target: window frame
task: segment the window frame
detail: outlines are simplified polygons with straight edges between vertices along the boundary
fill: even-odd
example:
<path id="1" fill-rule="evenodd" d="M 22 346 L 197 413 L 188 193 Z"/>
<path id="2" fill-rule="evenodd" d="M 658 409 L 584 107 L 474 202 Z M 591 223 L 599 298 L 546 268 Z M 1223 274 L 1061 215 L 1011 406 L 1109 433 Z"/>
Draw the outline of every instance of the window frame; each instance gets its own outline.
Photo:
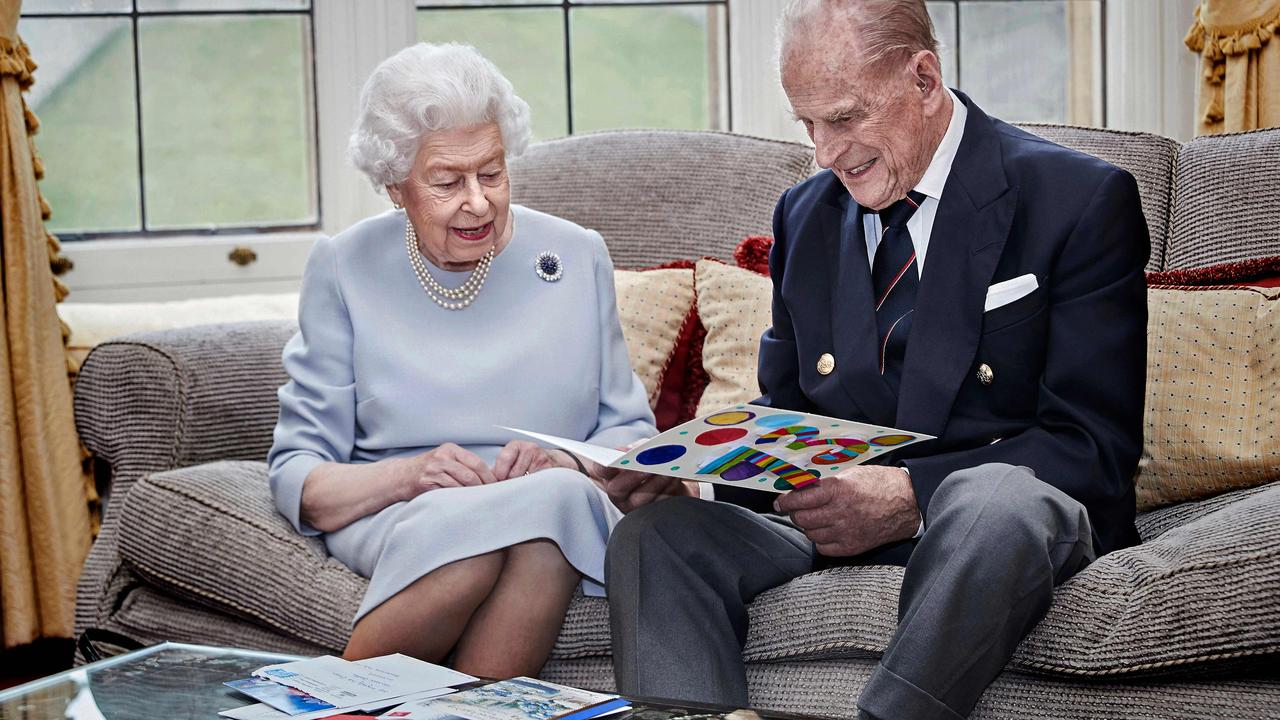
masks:
<path id="1" fill-rule="evenodd" d="M 72 291 L 69 302 L 117 302 L 296 290 L 310 246 L 322 235 L 334 235 L 364 218 L 389 210 L 391 203 L 346 162 L 347 135 L 355 119 L 357 93 L 373 67 L 400 48 L 416 42 L 416 1 L 406 0 L 312 0 L 312 17 L 318 183 L 324 209 L 318 229 L 268 233 L 195 234 L 121 239 L 117 236 L 64 243 L 64 253 L 76 266 L 63 279 Z M 1105 16 L 1107 121 L 1111 127 L 1159 133 L 1182 140 L 1191 139 L 1197 57 L 1181 46 L 1181 36 L 1198 0 L 1128 0 L 1107 4 Z M 803 129 L 792 120 L 776 72 L 774 25 L 787 0 L 728 0 L 727 70 L 732 91 L 730 107 L 734 133 L 807 142 Z M 248 266 L 235 266 L 225 258 L 237 246 L 253 247 L 260 258 Z M 184 277 L 174 277 L 174 267 L 189 267 Z M 1156 79 L 1148 76 L 1152 67 L 1161 68 Z"/>
<path id="2" fill-rule="evenodd" d="M 565 84 L 566 136 L 574 135 L 573 48 L 571 26 L 571 11 L 575 9 L 688 7 L 720 8 L 724 15 L 725 44 L 724 61 L 727 66 L 732 62 L 732 41 L 728 30 L 733 27 L 732 10 L 733 0 L 527 0 L 517 3 L 484 2 L 473 4 L 450 4 L 425 0 L 415 0 L 415 12 L 446 11 L 494 10 L 514 11 L 559 9 L 561 13 Z M 733 132 L 733 81 L 727 67 L 721 74 L 725 84 L 722 117 L 726 132 Z M 718 35 L 722 28 L 710 28 Z M 722 118 L 716 118 L 716 125 L 720 124 Z"/>
<path id="3" fill-rule="evenodd" d="M 58 231 L 58 238 L 69 244 L 101 239 L 148 238 L 189 238 L 195 236 L 237 236 L 249 234 L 292 233 L 321 228 L 324 216 L 323 201 L 319 180 L 321 161 L 318 143 L 315 60 L 317 56 L 315 22 L 316 0 L 307 0 L 304 8 L 280 8 L 140 10 L 138 0 L 129 0 L 129 10 L 55 11 L 20 12 L 20 20 L 82 20 L 99 19 L 128 20 L 131 38 L 134 127 L 136 139 L 135 168 L 138 185 L 138 230 L 116 230 Z M 310 203 L 314 209 L 314 220 L 303 222 L 222 224 L 210 227 L 176 228 L 149 228 L 147 209 L 147 174 L 145 168 L 144 115 L 143 111 L 140 24 L 142 19 L 197 17 L 256 17 L 289 16 L 303 18 L 306 27 L 303 65 L 310 101 L 304 106 L 309 161 L 313 168 L 313 182 L 308 190 Z"/>

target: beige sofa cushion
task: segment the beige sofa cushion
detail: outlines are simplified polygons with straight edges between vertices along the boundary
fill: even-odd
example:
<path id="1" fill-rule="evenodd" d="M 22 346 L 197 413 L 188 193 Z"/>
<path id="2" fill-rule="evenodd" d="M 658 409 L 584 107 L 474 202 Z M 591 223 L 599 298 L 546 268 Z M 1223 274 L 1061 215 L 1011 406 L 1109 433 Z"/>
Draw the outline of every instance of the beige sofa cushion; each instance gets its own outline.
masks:
<path id="1" fill-rule="evenodd" d="M 1153 289 L 1149 290 L 1148 367 L 1144 449 L 1136 482 L 1139 509 L 1146 509 L 1280 480 L 1280 288 L 1194 289 Z"/>
<path id="2" fill-rule="evenodd" d="M 110 338 L 127 334 L 217 323 L 263 320 L 295 320 L 297 315 L 298 293 L 252 294 L 162 302 L 92 303 L 64 302 L 56 306 L 58 314 L 71 330 L 67 345 L 71 372 L 76 373 L 90 349 Z"/>
<path id="3" fill-rule="evenodd" d="M 1105 556 L 1059 588 L 1052 609 L 1014 656 L 1014 668 L 1070 677 L 1101 677 L 1134 673 L 1186 674 L 1206 662 L 1280 653 L 1280 613 L 1276 613 L 1274 591 L 1280 575 L 1280 484 L 1234 492 L 1236 502 L 1207 501 L 1210 510 L 1163 532 L 1142 545 Z M 335 650 L 343 646 L 367 583 L 326 554 L 322 540 L 298 536 L 274 509 L 267 486 L 265 463 L 223 462 L 150 475 L 140 481 L 124 499 L 120 549 L 127 566 L 153 585 L 310 644 Z M 812 574 L 762 594 L 750 608 L 752 623 L 744 655 L 748 662 L 879 656 L 894 630 L 902 569 L 894 567 L 844 567 Z M 558 659 L 608 656 L 610 652 L 607 603 L 602 599 L 576 597 L 552 657 Z"/>
<path id="4" fill-rule="evenodd" d="M 657 269 L 641 271 L 615 270 L 615 281 L 618 311 L 632 366 L 644 385 L 652 408 L 656 404 L 664 375 L 671 362 L 682 327 L 694 304 L 694 272 L 689 269 Z"/>
<path id="5" fill-rule="evenodd" d="M 701 260 L 695 265 L 698 313 L 706 332 L 702 353 L 702 364 L 710 380 L 699 402 L 697 412 L 701 415 L 732 404 L 747 402 L 759 396 L 757 377 L 758 354 L 761 335 L 771 324 L 772 280 L 756 273 L 709 260 Z"/>

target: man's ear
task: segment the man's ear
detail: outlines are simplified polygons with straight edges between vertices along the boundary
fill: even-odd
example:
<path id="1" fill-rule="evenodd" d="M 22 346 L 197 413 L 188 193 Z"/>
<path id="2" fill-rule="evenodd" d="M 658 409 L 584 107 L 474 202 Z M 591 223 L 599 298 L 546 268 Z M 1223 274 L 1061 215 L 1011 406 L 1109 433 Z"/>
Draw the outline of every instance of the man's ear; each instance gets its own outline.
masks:
<path id="1" fill-rule="evenodd" d="M 935 54 L 926 50 L 922 50 L 913 55 L 908 64 L 908 70 L 911 74 L 916 90 L 923 93 L 926 105 L 938 103 L 945 91 L 939 60 Z"/>

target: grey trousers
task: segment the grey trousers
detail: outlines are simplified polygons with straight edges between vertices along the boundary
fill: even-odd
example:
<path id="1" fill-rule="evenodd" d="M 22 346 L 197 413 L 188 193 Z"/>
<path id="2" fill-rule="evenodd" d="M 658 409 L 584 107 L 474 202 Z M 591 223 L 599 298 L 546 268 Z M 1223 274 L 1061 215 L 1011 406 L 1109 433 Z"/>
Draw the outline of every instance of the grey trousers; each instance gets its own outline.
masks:
<path id="1" fill-rule="evenodd" d="M 925 532 L 907 556 L 896 632 L 857 702 L 862 715 L 877 718 L 964 718 L 1008 661 L 1017 645 L 1049 609 L 1054 587 L 1095 559 L 1091 528 L 1084 506 L 1021 467 L 991 463 L 951 474 L 930 500 Z M 615 669 L 619 691 L 636 696 L 708 702 L 740 707 L 749 705 L 742 653 L 748 627 L 747 604 L 761 592 L 812 570 L 818 557 L 811 542 L 785 519 L 763 516 L 729 504 L 678 498 L 647 505 L 627 515 L 614 530 L 606 559 Z"/>

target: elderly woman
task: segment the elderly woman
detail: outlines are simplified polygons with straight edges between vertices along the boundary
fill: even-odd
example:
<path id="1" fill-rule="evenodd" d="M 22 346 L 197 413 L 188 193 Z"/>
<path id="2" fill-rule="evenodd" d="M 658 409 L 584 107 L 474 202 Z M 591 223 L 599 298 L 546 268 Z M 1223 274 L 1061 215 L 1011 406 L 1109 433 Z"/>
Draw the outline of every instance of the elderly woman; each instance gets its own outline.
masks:
<path id="1" fill-rule="evenodd" d="M 282 356 L 290 380 L 279 392 L 281 410 L 269 459 L 271 488 L 280 512 L 304 535 L 321 535 L 331 555 L 370 580 L 345 654 L 352 659 L 399 651 L 439 663 L 452 654 L 455 667 L 471 674 L 500 677 L 538 673 L 552 647 L 575 588 L 602 595 L 604 547 L 619 512 L 571 454 L 539 447 L 498 426 L 524 428 L 616 447 L 655 433 L 645 391 L 630 366 L 616 311 L 611 260 L 598 232 L 510 203 L 507 160 L 525 150 L 530 134 L 529 109 L 495 67 L 469 46 L 418 44 L 382 62 L 366 83 L 350 145 L 350 158 L 397 207 L 316 244 L 305 267 L 299 313 L 300 330 Z"/>

